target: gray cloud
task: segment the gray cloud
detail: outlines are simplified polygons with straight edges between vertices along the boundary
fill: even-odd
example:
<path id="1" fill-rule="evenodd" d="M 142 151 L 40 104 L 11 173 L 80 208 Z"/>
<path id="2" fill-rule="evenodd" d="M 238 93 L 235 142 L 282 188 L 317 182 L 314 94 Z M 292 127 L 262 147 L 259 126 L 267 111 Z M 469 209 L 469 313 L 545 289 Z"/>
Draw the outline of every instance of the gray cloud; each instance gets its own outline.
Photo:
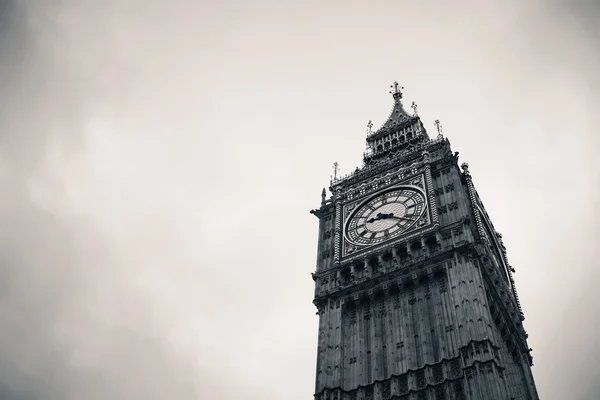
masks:
<path id="1" fill-rule="evenodd" d="M 1 2 L 0 10 L 0 183 L 3 195 L 0 208 L 0 398 L 14 400 L 105 398 L 297 399 L 309 397 L 313 388 L 317 322 L 311 302 L 316 245 L 316 220 L 306 212 L 317 205 L 334 159 L 347 173 L 360 163 L 366 121 L 383 122 L 391 105 L 386 90 L 389 79 L 404 79 L 407 101 L 417 100 L 424 121 L 440 118 L 453 145 L 470 164 L 477 187 L 497 227 L 504 235 L 526 316 L 536 363 L 534 371 L 542 399 L 598 398 L 593 372 L 598 370 L 598 294 L 592 287 L 598 276 L 596 257 L 599 167 L 595 154 L 600 144 L 596 134 L 600 56 L 591 3 L 570 8 L 567 20 L 563 4 L 506 2 L 497 5 L 467 2 L 449 7 L 438 1 L 419 7 L 393 2 L 324 4 L 207 2 L 109 1 Z"/>

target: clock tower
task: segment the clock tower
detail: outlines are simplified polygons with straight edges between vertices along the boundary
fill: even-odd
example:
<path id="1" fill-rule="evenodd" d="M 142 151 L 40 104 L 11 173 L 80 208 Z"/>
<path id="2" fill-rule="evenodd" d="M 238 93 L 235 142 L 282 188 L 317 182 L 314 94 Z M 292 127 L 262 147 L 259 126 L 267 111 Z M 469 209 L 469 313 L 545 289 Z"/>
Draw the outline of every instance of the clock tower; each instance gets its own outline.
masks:
<path id="1" fill-rule="evenodd" d="M 413 105 L 413 113 L 406 112 L 402 103 L 402 89 L 396 82 L 391 89 L 394 103 L 391 115 L 380 129 L 373 131 L 370 121 L 363 166 L 349 175 L 332 179 L 329 196 L 323 188 L 320 208 L 310 212 L 319 218 L 318 262 L 313 276 L 319 320 L 315 400 L 443 400 L 538 399 L 531 369 L 532 359 L 522 323 L 524 319 L 512 276 L 514 269 L 508 262 L 501 234 L 496 231 L 476 190 L 467 164 L 458 165 L 458 153 L 452 152 L 449 140 L 442 136 L 440 123 L 436 120 L 437 138 L 430 138 Z"/>

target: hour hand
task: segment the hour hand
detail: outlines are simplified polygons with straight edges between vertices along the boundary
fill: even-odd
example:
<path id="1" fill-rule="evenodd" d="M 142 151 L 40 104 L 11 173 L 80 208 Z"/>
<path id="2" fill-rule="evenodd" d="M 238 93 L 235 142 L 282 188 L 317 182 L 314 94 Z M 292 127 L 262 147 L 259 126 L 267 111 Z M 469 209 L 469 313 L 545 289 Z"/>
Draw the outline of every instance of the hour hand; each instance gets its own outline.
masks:
<path id="1" fill-rule="evenodd" d="M 381 212 L 377 214 L 375 218 L 372 218 L 366 221 L 369 223 L 370 223 L 374 222 L 378 220 L 385 219 L 389 218 L 393 216 L 393 213 L 386 214 Z"/>
<path id="2" fill-rule="evenodd" d="M 372 223 L 378 220 L 386 218 L 387 215 L 385 214 L 379 213 L 373 218 L 369 218 L 371 219 L 367 220 L 368 223 Z"/>

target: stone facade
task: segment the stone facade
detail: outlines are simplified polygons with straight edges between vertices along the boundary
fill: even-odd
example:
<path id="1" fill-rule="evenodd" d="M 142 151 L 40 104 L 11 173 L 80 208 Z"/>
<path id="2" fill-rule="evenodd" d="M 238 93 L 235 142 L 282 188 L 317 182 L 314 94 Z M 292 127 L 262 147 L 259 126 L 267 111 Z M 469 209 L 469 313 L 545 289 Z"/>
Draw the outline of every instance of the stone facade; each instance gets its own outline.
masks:
<path id="1" fill-rule="evenodd" d="M 467 165 L 458 166 L 458 153 L 453 153 L 449 141 L 440 134 L 434 140 L 429 137 L 418 115 L 406 113 L 402 105 L 402 94 L 396 85 L 393 89 L 394 107 L 388 121 L 376 132 L 369 131 L 363 167 L 349 175 L 332 181 L 329 199 L 324 189 L 320 208 L 310 211 L 319 218 L 318 262 L 313 276 L 319 320 L 315 400 L 362 400 L 539 399 L 531 372 L 532 359 L 522 323 L 524 319 L 501 236 L 494 228 L 477 193 Z M 385 191 L 398 187 L 418 191 L 426 198 L 423 211 L 411 221 L 407 218 L 400 234 L 385 236 L 368 243 L 353 243 L 347 232 L 354 210 Z"/>

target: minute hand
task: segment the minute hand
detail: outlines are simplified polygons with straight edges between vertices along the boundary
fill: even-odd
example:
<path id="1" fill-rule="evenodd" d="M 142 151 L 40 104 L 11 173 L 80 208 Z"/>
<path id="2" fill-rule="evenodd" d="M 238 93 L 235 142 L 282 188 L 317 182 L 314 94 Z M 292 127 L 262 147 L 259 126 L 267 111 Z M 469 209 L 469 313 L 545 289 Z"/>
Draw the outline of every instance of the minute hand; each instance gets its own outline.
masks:
<path id="1" fill-rule="evenodd" d="M 395 216 L 392 214 L 393 215 L 389 215 L 388 218 L 393 218 L 401 220 L 402 219 L 410 221 L 411 219 L 412 218 L 404 217 Z"/>

